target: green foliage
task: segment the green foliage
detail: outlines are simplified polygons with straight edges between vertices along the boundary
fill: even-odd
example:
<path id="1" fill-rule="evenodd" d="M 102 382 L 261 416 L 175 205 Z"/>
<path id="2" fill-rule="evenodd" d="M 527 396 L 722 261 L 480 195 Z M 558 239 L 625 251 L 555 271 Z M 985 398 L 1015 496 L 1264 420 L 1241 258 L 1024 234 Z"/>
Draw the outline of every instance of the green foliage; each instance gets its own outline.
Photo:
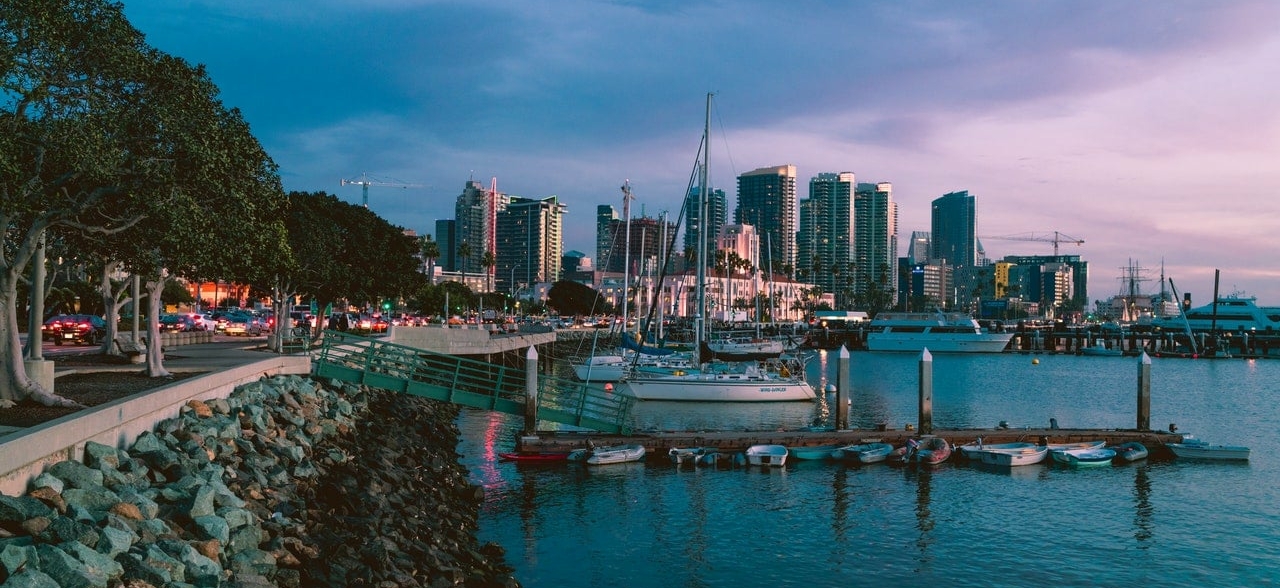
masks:
<path id="1" fill-rule="evenodd" d="M 614 312 L 613 305 L 605 300 L 597 291 L 585 285 L 570 281 L 558 281 L 553 284 L 548 294 L 547 306 L 563 315 L 609 314 Z"/>

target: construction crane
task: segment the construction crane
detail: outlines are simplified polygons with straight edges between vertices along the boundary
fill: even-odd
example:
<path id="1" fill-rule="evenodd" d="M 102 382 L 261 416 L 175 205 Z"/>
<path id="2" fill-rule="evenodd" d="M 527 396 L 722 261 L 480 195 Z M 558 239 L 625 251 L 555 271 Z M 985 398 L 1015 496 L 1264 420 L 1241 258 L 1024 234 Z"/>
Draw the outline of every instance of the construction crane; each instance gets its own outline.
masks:
<path id="1" fill-rule="evenodd" d="M 387 182 L 370 179 L 367 174 L 363 173 L 359 179 L 341 179 L 339 183 L 343 186 L 350 185 L 362 185 L 362 203 L 363 207 L 368 208 L 368 190 L 370 186 L 405 188 L 418 188 L 423 187 L 419 184 L 407 183 Z"/>
<path id="2" fill-rule="evenodd" d="M 1056 258 L 1059 254 L 1059 244 L 1064 243 L 1082 245 L 1084 240 L 1075 238 L 1054 230 L 1052 236 L 1033 233 L 1028 233 L 1015 235 L 982 237 L 986 239 L 1020 241 L 1053 242 L 1053 253 Z"/>

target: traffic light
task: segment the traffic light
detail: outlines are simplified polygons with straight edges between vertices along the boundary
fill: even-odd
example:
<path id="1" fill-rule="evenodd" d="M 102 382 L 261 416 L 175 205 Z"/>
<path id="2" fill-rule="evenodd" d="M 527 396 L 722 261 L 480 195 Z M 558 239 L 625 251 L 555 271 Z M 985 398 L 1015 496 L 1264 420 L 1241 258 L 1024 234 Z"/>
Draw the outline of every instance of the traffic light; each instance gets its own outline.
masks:
<path id="1" fill-rule="evenodd" d="M 388 300 L 384 300 L 382 304 L 382 307 L 384 311 L 389 311 L 391 308 L 391 302 Z"/>

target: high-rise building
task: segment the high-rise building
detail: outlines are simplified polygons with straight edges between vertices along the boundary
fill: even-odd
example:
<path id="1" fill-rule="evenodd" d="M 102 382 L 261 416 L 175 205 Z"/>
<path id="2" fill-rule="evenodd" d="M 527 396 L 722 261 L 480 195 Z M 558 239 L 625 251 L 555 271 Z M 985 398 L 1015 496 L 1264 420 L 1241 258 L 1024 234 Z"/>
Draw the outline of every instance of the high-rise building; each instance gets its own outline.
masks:
<path id="1" fill-rule="evenodd" d="M 482 267 L 481 263 L 485 252 L 496 252 L 496 237 L 495 230 L 496 216 L 505 208 L 511 197 L 496 190 L 496 180 L 487 189 L 478 181 L 468 180 L 461 195 L 456 199 L 455 208 L 456 231 L 455 262 L 457 271 L 473 274 L 491 269 Z"/>
<path id="2" fill-rule="evenodd" d="M 907 251 L 907 259 L 909 264 L 917 264 L 928 263 L 930 260 L 931 234 L 926 231 L 913 231 Z"/>
<path id="3" fill-rule="evenodd" d="M 700 219 L 701 209 L 699 205 L 699 186 L 693 186 L 686 197 L 684 206 L 685 214 L 685 228 L 683 242 L 683 250 L 679 253 L 692 252 L 696 255 L 699 245 L 699 240 L 700 229 L 703 224 Z M 715 240 L 719 235 L 727 221 L 727 204 L 725 192 L 720 189 L 711 188 L 709 192 L 710 196 L 707 203 L 707 213 L 709 221 L 707 225 L 709 230 L 707 244 L 709 250 L 714 248 Z"/>
<path id="4" fill-rule="evenodd" d="M 614 247 L 613 240 L 614 235 L 611 228 L 611 223 L 620 218 L 618 212 L 612 205 L 603 204 L 597 205 L 596 222 L 596 259 L 602 270 L 606 269 L 608 260 Z"/>
<path id="5" fill-rule="evenodd" d="M 883 304 L 887 307 L 895 304 L 896 298 L 898 264 L 897 239 L 898 211 L 892 196 L 892 184 L 888 182 L 857 184 L 854 199 L 854 211 L 852 287 L 855 296 L 862 296 L 868 305 Z M 874 292 L 885 296 L 880 300 L 869 300 Z"/>
<path id="6" fill-rule="evenodd" d="M 796 240 L 795 274 L 803 280 L 821 287 L 824 292 L 837 294 L 837 304 L 842 307 L 849 307 L 843 297 L 849 294 L 852 275 L 850 265 L 852 257 L 854 218 L 853 196 L 856 182 L 854 172 L 820 173 L 809 181 L 809 197 L 799 202 L 799 228 Z"/>
<path id="7" fill-rule="evenodd" d="M 649 271 L 655 271 L 660 267 L 661 257 L 665 250 L 662 241 L 664 234 L 669 242 L 677 229 L 673 223 L 668 223 L 664 233 L 662 220 L 648 217 L 631 218 L 629 241 L 626 235 L 626 219 L 611 220 L 606 230 L 614 244 L 607 256 L 601 259 L 603 271 L 621 273 L 627 270 L 633 278 Z M 629 258 L 631 265 L 629 271 L 625 265 Z M 629 256 L 626 249 L 629 242 L 630 250 Z"/>
<path id="8" fill-rule="evenodd" d="M 975 198 L 966 191 L 959 191 L 946 194 L 934 200 L 931 207 L 931 256 L 934 261 L 958 267 L 972 266 L 976 264 L 975 205 Z"/>
<path id="9" fill-rule="evenodd" d="M 520 287 L 532 288 L 536 284 L 556 282 L 561 276 L 561 264 L 563 260 L 563 218 L 567 209 L 565 205 L 559 203 L 556 195 L 540 199 L 511 197 L 504 209 L 497 216 L 497 251 L 495 259 L 495 291 L 512 291 Z"/>
<path id="10" fill-rule="evenodd" d="M 456 227 L 456 221 L 451 219 L 436 220 L 435 229 L 435 238 L 440 251 L 440 257 L 437 261 L 437 265 L 445 272 L 458 272 L 456 260 L 457 250 Z"/>
<path id="11" fill-rule="evenodd" d="M 793 164 L 758 169 L 738 175 L 738 200 L 734 215 L 734 223 L 753 225 L 760 234 L 766 249 L 765 257 L 779 267 L 795 268 L 797 260 L 796 251 L 796 235 L 798 227 L 798 207 L 796 191 L 796 168 Z"/>

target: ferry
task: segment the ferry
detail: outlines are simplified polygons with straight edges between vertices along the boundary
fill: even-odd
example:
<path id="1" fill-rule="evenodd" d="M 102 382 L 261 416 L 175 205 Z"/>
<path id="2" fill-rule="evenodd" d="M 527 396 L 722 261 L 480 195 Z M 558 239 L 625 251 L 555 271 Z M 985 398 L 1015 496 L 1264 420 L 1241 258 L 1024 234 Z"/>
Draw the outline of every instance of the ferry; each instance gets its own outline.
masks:
<path id="1" fill-rule="evenodd" d="M 1015 333 L 991 332 L 983 329 L 975 319 L 964 313 L 946 313 L 939 311 L 933 313 L 887 312 L 878 313 L 871 322 L 866 338 L 866 343 L 868 351 L 904 351 L 919 352 L 926 348 L 931 352 L 950 353 L 1002 353 Z"/>
<path id="2" fill-rule="evenodd" d="M 1193 332 L 1224 331 L 1245 331 L 1256 332 L 1271 331 L 1280 333 L 1280 307 L 1259 307 L 1253 297 L 1230 296 L 1217 298 L 1216 304 L 1212 303 L 1190 309 L 1185 313 L 1185 317 L 1177 315 L 1159 318 L 1152 321 L 1152 326 L 1171 331 L 1182 331 L 1188 328 Z"/>

